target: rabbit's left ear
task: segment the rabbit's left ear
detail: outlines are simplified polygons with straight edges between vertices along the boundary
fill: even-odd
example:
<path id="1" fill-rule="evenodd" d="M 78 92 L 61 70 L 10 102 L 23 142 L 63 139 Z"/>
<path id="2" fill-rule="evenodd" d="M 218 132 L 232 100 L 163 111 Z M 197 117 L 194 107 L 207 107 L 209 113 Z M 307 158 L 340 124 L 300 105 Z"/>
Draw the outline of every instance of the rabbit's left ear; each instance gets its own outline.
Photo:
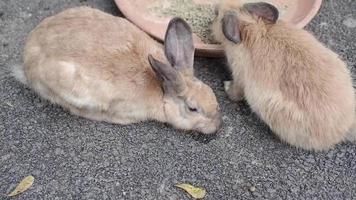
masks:
<path id="1" fill-rule="evenodd" d="M 186 85 L 180 73 L 174 68 L 169 64 L 166 64 L 160 61 L 155 59 L 152 55 L 149 55 L 148 58 L 150 64 L 157 77 L 160 81 L 163 87 L 165 93 L 174 94 L 178 94 L 184 90 L 186 86 Z"/>

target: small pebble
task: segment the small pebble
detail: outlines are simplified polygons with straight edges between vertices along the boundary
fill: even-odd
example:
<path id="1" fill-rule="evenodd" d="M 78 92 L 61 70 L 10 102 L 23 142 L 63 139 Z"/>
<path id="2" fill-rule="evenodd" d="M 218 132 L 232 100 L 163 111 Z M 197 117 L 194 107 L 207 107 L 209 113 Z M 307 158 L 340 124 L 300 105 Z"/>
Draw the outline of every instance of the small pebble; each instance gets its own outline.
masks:
<path id="1" fill-rule="evenodd" d="M 9 102 L 5 102 L 8 106 L 13 107 L 15 107 Z"/>
<path id="2" fill-rule="evenodd" d="M 256 191 L 256 187 L 255 186 L 252 186 L 248 189 L 252 192 L 255 192 Z"/>
<path id="3" fill-rule="evenodd" d="M 343 23 L 343 24 L 349 28 L 355 28 L 356 26 L 356 19 L 350 18 L 348 18 L 344 20 Z"/>

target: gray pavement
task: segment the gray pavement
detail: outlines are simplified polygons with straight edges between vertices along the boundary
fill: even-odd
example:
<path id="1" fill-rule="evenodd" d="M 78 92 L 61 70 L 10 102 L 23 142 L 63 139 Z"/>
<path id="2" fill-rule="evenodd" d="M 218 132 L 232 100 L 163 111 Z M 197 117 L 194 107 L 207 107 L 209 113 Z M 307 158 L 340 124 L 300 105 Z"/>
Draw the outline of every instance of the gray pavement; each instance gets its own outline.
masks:
<path id="1" fill-rule="evenodd" d="M 71 115 L 59 107 L 42 100 L 33 92 L 14 80 L 9 73 L 9 69 L 12 65 L 21 63 L 21 52 L 26 36 L 42 19 L 66 8 L 82 5 L 88 5 L 116 15 L 121 15 L 112 0 L 26 0 L 0 0 L 0 193 L 9 193 L 23 177 L 31 174 L 36 178 L 35 183 L 31 189 L 18 196 L 17 199 L 154 199 L 190 199 L 185 193 L 173 186 L 177 183 L 186 182 L 208 189 L 206 199 L 222 200 L 243 199 L 356 199 L 356 145 L 348 143 L 338 145 L 330 151 L 319 153 L 298 150 L 280 142 L 258 118 L 251 112 L 246 104 L 230 102 L 223 91 L 222 80 L 228 78 L 228 73 L 224 68 L 224 59 L 197 58 L 196 63 L 197 75 L 215 90 L 221 105 L 224 117 L 224 126 L 217 137 L 209 138 L 198 135 L 190 135 L 160 123 L 150 122 L 124 126 L 92 121 Z M 323 42 L 338 53 L 348 64 L 355 76 L 356 70 L 356 0 L 325 0 L 320 13 L 307 27 Z M 254 192 L 249 191 L 250 186 L 257 188 Z"/>

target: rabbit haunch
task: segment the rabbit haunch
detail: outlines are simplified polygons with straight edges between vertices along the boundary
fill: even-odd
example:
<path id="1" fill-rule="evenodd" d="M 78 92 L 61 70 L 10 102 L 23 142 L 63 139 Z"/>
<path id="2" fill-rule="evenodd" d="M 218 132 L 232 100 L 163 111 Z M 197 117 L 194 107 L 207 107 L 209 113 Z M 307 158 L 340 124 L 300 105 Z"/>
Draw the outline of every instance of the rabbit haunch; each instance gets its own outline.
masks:
<path id="1" fill-rule="evenodd" d="M 212 133 L 217 130 L 221 122 L 219 107 L 215 96 L 211 88 L 194 77 L 193 69 L 194 49 L 191 30 L 184 20 L 177 18 L 172 19 L 167 30 L 164 47 L 125 19 L 112 16 L 98 10 L 85 7 L 80 7 L 67 10 L 44 20 L 30 33 L 25 47 L 23 68 L 14 70 L 18 76 L 23 69 L 27 84 L 41 96 L 68 109 L 71 113 L 94 120 L 104 121 L 121 124 L 127 124 L 147 120 L 155 120 L 171 124 L 178 129 L 195 130 L 205 133 Z"/>

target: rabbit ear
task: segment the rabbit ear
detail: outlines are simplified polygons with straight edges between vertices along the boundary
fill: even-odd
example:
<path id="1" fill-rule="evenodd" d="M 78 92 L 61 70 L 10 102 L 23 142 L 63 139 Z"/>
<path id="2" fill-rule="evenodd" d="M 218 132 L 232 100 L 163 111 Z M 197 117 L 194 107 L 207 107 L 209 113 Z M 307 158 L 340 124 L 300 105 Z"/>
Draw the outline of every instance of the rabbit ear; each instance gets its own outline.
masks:
<path id="1" fill-rule="evenodd" d="M 159 79 L 163 85 L 164 91 L 166 92 L 173 93 L 171 92 L 179 93 L 185 89 L 185 84 L 182 77 L 181 76 L 177 70 L 172 67 L 168 64 L 166 64 L 160 61 L 155 59 L 152 55 L 149 55 L 148 58 L 150 64 L 156 75 Z"/>
<path id="2" fill-rule="evenodd" d="M 166 57 L 172 66 L 179 71 L 183 69 L 189 69 L 193 70 L 194 54 L 194 50 L 195 50 L 193 42 L 192 31 L 189 25 L 182 19 L 178 17 L 174 17 L 169 23 L 165 37 L 165 53 Z"/>
<path id="3" fill-rule="evenodd" d="M 223 33 L 227 39 L 236 44 L 237 44 L 240 42 L 241 42 L 239 26 L 239 21 L 235 12 L 231 11 L 230 11 L 226 13 L 222 19 L 222 29 Z"/>
<path id="4" fill-rule="evenodd" d="M 276 23 L 279 17 L 279 13 L 278 9 L 274 6 L 268 3 L 262 2 L 258 2 L 260 3 L 248 3 L 243 5 L 243 6 L 246 10 L 252 14 L 254 14 L 272 23 Z"/>

